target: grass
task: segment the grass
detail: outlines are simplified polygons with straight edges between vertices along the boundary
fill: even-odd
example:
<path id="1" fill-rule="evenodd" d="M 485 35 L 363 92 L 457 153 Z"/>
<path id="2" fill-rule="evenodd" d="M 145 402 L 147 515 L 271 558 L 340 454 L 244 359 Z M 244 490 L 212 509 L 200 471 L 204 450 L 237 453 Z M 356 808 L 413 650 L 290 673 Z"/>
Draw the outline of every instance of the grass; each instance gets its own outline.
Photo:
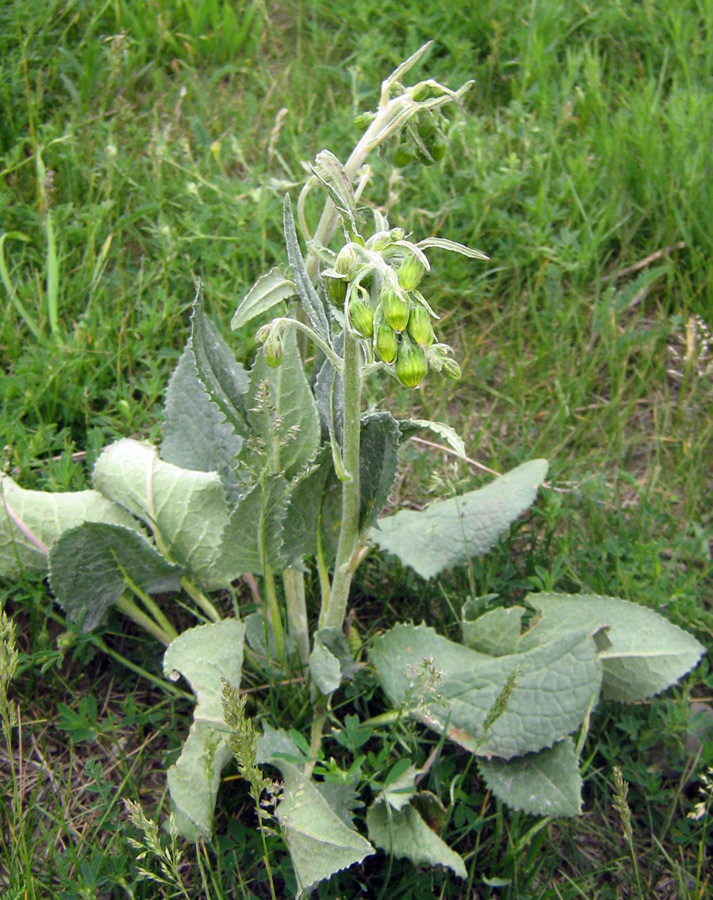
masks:
<path id="1" fill-rule="evenodd" d="M 610 593 L 651 605 L 713 647 L 712 542 L 713 355 L 705 336 L 713 324 L 713 150 L 713 6 L 706 0 L 597 5 L 489 0 L 476 15 L 464 6 L 428 7 L 408 1 L 352 4 L 159 0 L 155 3 L 10 0 L 0 5 L 0 164 L 2 423 L 7 468 L 23 486 L 63 491 L 84 486 L 99 449 L 118 435 L 158 439 L 163 389 L 184 341 L 195 277 L 204 278 L 209 311 L 224 328 L 252 280 L 281 258 L 281 196 L 303 178 L 301 164 L 324 146 L 343 156 L 354 141 L 353 115 L 376 105 L 380 78 L 427 39 L 436 38 L 427 72 L 453 86 L 473 76 L 477 83 L 451 125 L 451 151 L 436 168 L 394 171 L 388 154 L 374 161 L 373 199 L 388 197 L 388 217 L 416 234 L 439 233 L 488 252 L 487 266 L 443 254 L 425 286 L 464 367 L 464 380 L 455 388 L 431 380 L 411 395 L 374 383 L 371 396 L 450 423 L 464 436 L 470 456 L 498 472 L 540 454 L 551 460 L 550 484 L 531 516 L 471 572 L 477 591 L 515 599 L 531 588 Z M 317 896 L 366 895 L 523 898 L 704 897 L 709 887 L 709 817 L 688 820 L 705 767 L 713 764 L 710 737 L 692 752 L 693 700 L 709 703 L 713 678 L 705 660 L 694 675 L 664 698 L 629 709 L 604 708 L 593 723 L 586 751 L 586 814 L 581 820 L 546 823 L 502 811 L 456 754 L 444 754 L 428 785 L 448 801 L 449 835 L 470 869 L 470 887 L 383 856 L 336 879 Z M 157 810 L 164 801 L 163 762 L 179 748 L 189 709 L 46 617 L 52 603 L 42 582 L 3 586 L 4 604 L 18 623 L 20 664 L 10 692 L 19 703 L 20 722 L 1 758 L 0 883 L 10 897 L 171 897 L 175 888 L 139 878 L 123 797 Z M 251 811 L 239 783 L 227 783 L 215 846 L 186 851 L 177 869 L 190 896 L 266 897 Z M 356 625 L 364 637 L 404 610 L 454 634 L 467 581 L 456 575 L 427 586 L 375 557 L 360 575 Z M 483 475 L 416 443 L 406 453 L 400 499 L 418 502 L 475 484 Z M 156 673 L 155 649 L 112 627 L 103 640 L 136 664 Z M 614 765 L 629 785 L 634 863 L 615 802 Z M 375 687 L 365 679 L 346 699 L 347 709 L 366 710 Z M 270 845 L 280 884 L 290 885 L 279 841 Z M 239 356 L 249 357 L 254 341 L 250 333 L 230 336 Z M 277 700 L 301 718 L 299 694 L 285 689 Z M 368 765 L 377 774 L 387 763 L 374 757 Z"/>

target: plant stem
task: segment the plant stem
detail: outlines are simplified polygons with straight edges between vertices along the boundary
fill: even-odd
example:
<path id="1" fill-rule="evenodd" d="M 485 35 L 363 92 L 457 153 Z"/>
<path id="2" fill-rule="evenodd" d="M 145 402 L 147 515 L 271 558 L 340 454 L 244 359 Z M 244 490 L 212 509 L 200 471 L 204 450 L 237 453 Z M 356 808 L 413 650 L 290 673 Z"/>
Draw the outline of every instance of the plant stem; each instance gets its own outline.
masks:
<path id="1" fill-rule="evenodd" d="M 127 586 L 143 604 L 149 614 L 162 630 L 173 640 L 178 636 L 178 633 L 170 621 L 161 610 L 156 602 L 138 585 L 133 581 L 126 571 L 122 569 L 124 580 Z"/>
<path id="2" fill-rule="evenodd" d="M 172 642 L 173 638 L 150 617 L 145 613 L 141 611 L 130 597 L 126 591 L 116 602 L 116 607 L 129 618 L 166 646 Z"/>
<path id="3" fill-rule="evenodd" d="M 345 331 L 344 357 L 343 461 L 351 479 L 342 483 L 342 515 L 331 590 L 328 597 L 322 597 L 322 609 L 320 615 L 320 627 L 332 627 L 341 630 L 346 612 L 349 592 L 353 571 L 353 560 L 359 544 L 360 484 L 359 465 L 360 461 L 361 395 L 361 350 L 359 340 Z"/>
<path id="4" fill-rule="evenodd" d="M 221 621 L 221 617 L 217 610 L 209 598 L 200 589 L 193 581 L 186 576 L 181 579 L 181 585 L 185 591 L 196 604 L 214 623 Z"/>
<path id="5" fill-rule="evenodd" d="M 294 640 L 298 650 L 302 666 L 306 668 L 309 664 L 309 656 L 310 652 L 308 623 L 306 607 L 304 579 L 302 573 L 289 567 L 282 574 L 285 593 L 288 628 L 288 633 Z"/>
<path id="6" fill-rule="evenodd" d="M 266 594 L 268 603 L 269 614 L 273 629 L 278 657 L 281 662 L 284 660 L 285 646 L 283 629 L 278 598 L 276 594 L 274 576 L 271 567 L 265 563 L 263 567 Z"/>

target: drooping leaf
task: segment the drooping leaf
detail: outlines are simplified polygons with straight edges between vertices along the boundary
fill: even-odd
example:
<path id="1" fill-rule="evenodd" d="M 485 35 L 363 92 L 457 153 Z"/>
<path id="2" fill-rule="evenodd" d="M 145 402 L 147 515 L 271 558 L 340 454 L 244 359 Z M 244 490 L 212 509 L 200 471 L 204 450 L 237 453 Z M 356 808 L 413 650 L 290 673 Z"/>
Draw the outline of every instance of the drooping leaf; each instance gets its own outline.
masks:
<path id="1" fill-rule="evenodd" d="M 184 469 L 159 460 L 154 446 L 125 438 L 111 445 L 103 451 L 96 463 L 93 474 L 94 485 L 103 494 L 146 522 L 154 531 L 159 547 L 165 546 L 173 561 L 188 569 L 207 586 L 213 585 L 212 570 L 221 550 L 222 533 L 228 518 L 227 502 L 220 478 L 216 473 L 206 473 Z"/>
<path id="2" fill-rule="evenodd" d="M 494 794 L 511 808 L 538 815 L 561 816 L 575 816 L 581 813 L 582 800 L 581 795 L 582 781 L 573 741 L 569 737 L 551 747 L 506 761 L 501 759 L 479 760 L 479 767 L 486 784 Z"/>
<path id="3" fill-rule="evenodd" d="M 422 511 L 405 510 L 379 520 L 380 531 L 372 532 L 372 539 L 384 550 L 397 556 L 424 578 L 431 578 L 443 571 L 487 552 L 515 519 L 532 504 L 547 471 L 547 463 L 543 460 L 532 460 L 507 473 L 485 487 L 452 499 L 434 503 Z"/>
<path id="4" fill-rule="evenodd" d="M 453 241 L 448 239 L 436 237 L 430 237 L 418 242 L 417 245 L 422 251 L 429 248 L 437 248 L 458 253 L 469 258 L 487 261 L 490 258 L 480 251 L 470 248 L 465 245 Z"/>
<path id="5" fill-rule="evenodd" d="M 369 658 L 390 701 L 397 708 L 405 707 L 413 716 L 466 748 L 481 756 L 500 756 L 506 759 L 551 746 L 578 728 L 600 691 L 602 670 L 593 641 L 586 629 L 567 634 L 527 652 L 494 658 L 447 640 L 428 627 L 400 624 L 375 640 Z M 492 722 L 492 713 L 507 684 L 514 679 L 514 685 L 503 710 Z M 434 677 L 436 684 L 430 686 L 428 677 Z M 427 669 L 435 670 L 428 676 Z"/>
<path id="6" fill-rule="evenodd" d="M 288 278 L 280 266 L 276 266 L 258 279 L 238 306 L 231 321 L 231 330 L 235 331 L 257 317 L 267 312 L 280 303 L 294 296 L 297 292 L 294 282 Z"/>
<path id="7" fill-rule="evenodd" d="M 54 493 L 22 489 L 8 476 L 0 474 L 0 576 L 15 578 L 21 573 L 44 573 L 48 566 L 48 554 L 53 544 L 64 531 L 87 522 L 102 522 L 140 531 L 140 526 L 130 513 L 95 490 Z"/>
<path id="8" fill-rule="evenodd" d="M 331 331 L 324 302 L 316 292 L 308 275 L 298 242 L 289 195 L 285 195 L 283 211 L 283 221 L 286 247 L 291 274 L 298 292 L 301 304 L 311 323 L 316 332 L 322 339 L 331 344 Z"/>
<path id="9" fill-rule="evenodd" d="M 413 806 L 409 804 L 400 810 L 393 809 L 383 800 L 377 800 L 367 812 L 367 826 L 369 838 L 377 847 L 396 857 L 409 859 L 415 865 L 441 865 L 449 868 L 460 878 L 467 878 L 467 873 L 462 858 L 454 851 L 433 831 L 427 825 Z"/>
<path id="10" fill-rule="evenodd" d="M 176 681 L 180 674 L 187 679 L 197 699 L 191 730 L 178 760 L 168 771 L 167 775 L 172 804 L 180 834 L 189 839 L 210 838 L 220 773 L 231 757 L 222 707 L 222 678 L 234 685 L 240 684 L 245 626 L 237 620 L 227 619 L 217 623 L 195 627 L 181 634 L 166 650 L 163 665 L 164 675 Z"/>
<path id="11" fill-rule="evenodd" d="M 465 446 L 463 441 L 453 428 L 444 423 L 436 422 L 428 420 L 416 419 L 407 419 L 399 421 L 399 426 L 403 439 L 408 438 L 420 433 L 425 430 L 431 431 L 446 441 L 461 458 L 466 459 Z"/>
<path id="12" fill-rule="evenodd" d="M 147 594 L 179 591 L 182 569 L 167 562 L 143 535 L 121 526 L 86 522 L 64 532 L 50 549 L 49 562 L 50 585 L 57 600 L 73 622 L 82 620 L 82 632 L 91 631 L 104 621 L 107 610 L 117 601 L 128 586 L 127 578 Z"/>
<path id="13" fill-rule="evenodd" d="M 267 471 L 272 474 L 284 474 L 290 478 L 307 466 L 314 457 L 320 445 L 321 433 L 319 414 L 303 368 L 294 331 L 290 330 L 283 335 L 283 359 L 280 367 L 272 368 L 268 366 L 263 354 L 259 354 L 250 376 L 250 388 L 248 393 L 249 419 L 260 448 L 260 454 L 266 461 Z"/>
<path id="14" fill-rule="evenodd" d="M 269 762 L 280 770 L 284 781 L 284 790 L 276 811 L 301 892 L 305 891 L 339 871 L 359 862 L 375 851 L 372 846 L 336 813 L 316 785 L 304 772 L 300 766 L 285 760 L 281 754 L 294 755 L 295 746 L 286 735 L 281 740 L 273 734 L 260 739 L 258 746 L 258 763 Z"/>
<path id="15" fill-rule="evenodd" d="M 232 506 L 244 492 L 236 471 L 236 461 L 243 444 L 243 438 L 227 420 L 225 413 L 210 397 L 199 377 L 193 350 L 189 340 L 168 384 L 164 409 L 163 439 L 160 448 L 160 455 L 164 461 L 183 468 L 207 472 L 218 472 Z M 241 420 L 242 434 L 248 433 L 245 424 Z"/>
<path id="16" fill-rule="evenodd" d="M 361 420 L 360 454 L 360 530 L 363 534 L 374 524 L 387 502 L 396 478 L 400 435 L 399 425 L 390 413 L 373 411 L 365 414 Z"/>
<path id="17" fill-rule="evenodd" d="M 213 402 L 219 406 L 228 422 L 239 435 L 246 437 L 249 433 L 246 426 L 247 418 L 246 395 L 248 388 L 248 374 L 236 360 L 233 352 L 205 314 L 202 287 L 199 286 L 193 305 L 191 324 L 191 344 L 199 379 Z"/>
<path id="18" fill-rule="evenodd" d="M 595 595 L 543 594 L 529 594 L 526 599 L 540 614 L 520 640 L 518 650 L 526 653 L 530 648 L 543 645 L 574 629 L 586 629 L 594 636 L 603 631 L 604 640 L 600 643 L 599 655 L 603 668 L 602 694 L 609 699 L 630 702 L 649 698 L 673 684 L 693 667 L 705 650 L 695 638 L 652 610 L 621 599 Z"/>

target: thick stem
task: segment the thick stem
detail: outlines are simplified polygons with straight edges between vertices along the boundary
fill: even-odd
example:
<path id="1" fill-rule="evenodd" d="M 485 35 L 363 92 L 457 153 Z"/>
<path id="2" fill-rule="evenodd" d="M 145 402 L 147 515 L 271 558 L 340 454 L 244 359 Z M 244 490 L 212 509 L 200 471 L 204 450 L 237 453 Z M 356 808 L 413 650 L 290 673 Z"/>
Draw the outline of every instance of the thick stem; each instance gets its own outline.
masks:
<path id="1" fill-rule="evenodd" d="M 116 607 L 129 618 L 166 646 L 172 642 L 171 636 L 163 629 L 149 616 L 140 610 L 126 592 L 116 601 Z"/>
<path id="2" fill-rule="evenodd" d="M 132 580 L 128 574 L 124 571 L 124 579 L 128 587 L 143 604 L 147 612 L 164 632 L 173 640 L 179 635 L 171 622 L 162 611 L 156 602 L 141 588 Z"/>
<path id="3" fill-rule="evenodd" d="M 282 572 L 285 593 L 288 628 L 288 633 L 294 640 L 298 650 L 301 662 L 303 667 L 308 667 L 310 654 L 308 622 L 306 607 L 304 579 L 302 573 L 292 568 L 288 568 Z"/>
<path id="4" fill-rule="evenodd" d="M 342 515 L 332 585 L 328 599 L 323 597 L 320 618 L 320 626 L 341 629 L 344 621 L 353 571 L 353 563 L 359 542 L 360 486 L 359 468 L 360 454 L 361 378 L 361 350 L 359 341 L 345 331 L 344 360 L 343 461 L 351 480 L 342 483 Z"/>
<path id="5" fill-rule="evenodd" d="M 269 617 L 272 624 L 278 658 L 282 662 L 284 659 L 285 650 L 284 641 L 284 634 L 279 603 L 275 587 L 274 575 L 269 565 L 263 565 L 265 588 L 268 604 Z"/>
<path id="6" fill-rule="evenodd" d="M 186 576 L 181 579 L 181 585 L 187 594 L 206 615 L 210 619 L 215 623 L 221 621 L 221 617 L 211 600 L 207 597 L 193 581 Z"/>

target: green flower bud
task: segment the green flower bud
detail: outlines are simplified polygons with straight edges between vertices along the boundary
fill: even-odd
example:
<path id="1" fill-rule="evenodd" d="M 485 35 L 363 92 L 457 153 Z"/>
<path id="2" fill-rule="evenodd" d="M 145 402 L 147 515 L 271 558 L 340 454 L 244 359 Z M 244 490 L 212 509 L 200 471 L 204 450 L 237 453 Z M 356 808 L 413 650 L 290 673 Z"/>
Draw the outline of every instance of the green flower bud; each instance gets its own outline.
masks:
<path id="1" fill-rule="evenodd" d="M 403 240 L 405 236 L 405 232 L 403 228 L 399 227 L 395 227 L 390 230 L 390 236 L 392 241 L 399 241 Z"/>
<path id="2" fill-rule="evenodd" d="M 457 362 L 450 358 L 444 358 L 442 361 L 442 373 L 447 377 L 453 380 L 460 380 L 462 373 L 461 368 Z"/>
<path id="3" fill-rule="evenodd" d="M 389 288 L 384 288 L 380 295 L 380 301 L 385 319 L 389 326 L 395 331 L 401 333 L 407 326 L 409 315 L 409 303 Z"/>
<path id="4" fill-rule="evenodd" d="M 430 111 L 424 111 L 417 116 L 416 121 L 416 127 L 418 134 L 422 141 L 428 145 L 430 141 L 436 133 L 438 125 L 436 117 Z"/>
<path id="5" fill-rule="evenodd" d="M 415 388 L 425 377 L 428 367 L 423 349 L 412 344 L 407 339 L 400 344 L 395 364 L 395 371 L 398 378 L 404 385 L 410 388 Z"/>
<path id="6" fill-rule="evenodd" d="M 387 247 L 391 242 L 391 237 L 390 232 L 384 231 L 380 231 L 373 235 L 367 243 L 368 247 L 376 252 L 379 252 Z"/>
<path id="7" fill-rule="evenodd" d="M 414 256 L 408 254 L 401 264 L 398 271 L 398 279 L 401 286 L 407 291 L 412 291 L 418 286 L 425 272 L 423 264 Z"/>
<path id="8" fill-rule="evenodd" d="M 355 276 L 358 260 L 357 254 L 353 247 L 346 245 L 340 251 L 336 259 L 334 268 L 337 273 L 341 275 L 346 276 L 349 281 Z"/>
<path id="9" fill-rule="evenodd" d="M 277 334 L 269 337 L 264 343 L 263 350 L 266 362 L 271 368 L 275 368 L 282 364 L 283 356 L 283 350 L 281 338 Z"/>
<path id="10" fill-rule="evenodd" d="M 429 145 L 429 152 L 436 161 L 442 160 L 445 155 L 448 143 L 448 139 L 444 132 L 438 129 L 434 138 Z"/>
<path id="11" fill-rule="evenodd" d="M 399 345 L 397 336 L 393 329 L 387 324 L 382 322 L 378 329 L 377 333 L 375 349 L 377 354 L 384 363 L 391 363 L 396 357 Z"/>
<path id="12" fill-rule="evenodd" d="M 413 149 L 408 143 L 401 143 L 396 149 L 394 156 L 394 165 L 399 168 L 406 166 L 415 159 L 415 154 Z"/>
<path id="13" fill-rule="evenodd" d="M 368 338 L 373 335 L 374 325 L 374 311 L 369 304 L 361 300 L 355 300 L 349 306 L 349 318 L 351 326 L 363 337 Z"/>
<path id="14" fill-rule="evenodd" d="M 347 287 L 347 283 L 344 279 L 326 276 L 324 280 L 327 296 L 335 305 L 342 305 L 346 297 Z"/>
<path id="15" fill-rule="evenodd" d="M 420 346 L 427 347 L 434 343 L 435 337 L 431 323 L 431 316 L 426 308 L 418 304 L 411 309 L 408 322 L 408 333 L 413 342 Z"/>
<path id="16" fill-rule="evenodd" d="M 376 118 L 376 114 L 371 112 L 366 112 L 356 116 L 353 121 L 355 127 L 360 128 L 366 128 Z"/>

